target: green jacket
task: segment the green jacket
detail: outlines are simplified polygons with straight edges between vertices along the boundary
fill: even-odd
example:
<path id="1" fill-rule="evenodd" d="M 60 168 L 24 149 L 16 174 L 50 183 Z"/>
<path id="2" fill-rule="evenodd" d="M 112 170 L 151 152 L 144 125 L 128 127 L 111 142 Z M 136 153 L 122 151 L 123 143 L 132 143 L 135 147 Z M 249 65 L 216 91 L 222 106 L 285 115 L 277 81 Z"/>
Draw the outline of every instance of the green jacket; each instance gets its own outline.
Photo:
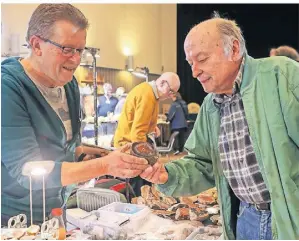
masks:
<path id="1" fill-rule="evenodd" d="M 25 213 L 30 221 L 29 202 L 29 178 L 22 175 L 22 167 L 26 162 L 31 161 L 52 160 L 56 162 L 53 171 L 46 178 L 46 211 L 48 215 L 52 208 L 61 207 L 65 202 L 73 186 L 62 187 L 61 182 L 61 166 L 63 161 L 72 162 L 75 160 L 74 155 L 74 150 L 80 139 L 80 130 L 79 109 L 80 105 L 78 85 L 75 79 L 65 85 L 65 89 L 68 103 L 73 132 L 73 138 L 68 143 L 66 140 L 66 133 L 62 122 L 56 113 L 42 95 L 30 78 L 26 75 L 22 66 L 19 62 L 17 58 L 11 58 L 1 62 L 1 105 L 2 109 L 1 122 L 1 214 L 9 216 Z M 38 222 L 42 221 L 42 180 L 37 180 L 33 179 L 33 218 L 34 222 Z"/>
<path id="2" fill-rule="evenodd" d="M 258 162 L 261 172 L 271 196 L 272 224 L 273 239 L 299 239 L 299 64 L 285 57 L 274 57 L 256 60 L 247 55 L 240 89 L 250 133 Z M 169 176 L 168 182 L 158 186 L 160 190 L 168 195 L 177 196 L 194 195 L 216 185 L 218 192 L 224 231 L 224 239 L 235 239 L 236 219 L 236 214 L 238 210 L 238 201 L 231 189 L 223 173 L 219 155 L 218 144 L 220 117 L 219 109 L 214 104 L 210 93 L 205 99 L 191 134 L 186 143 L 185 147 L 188 151 L 188 155 L 181 159 L 172 162 L 166 165 Z"/>

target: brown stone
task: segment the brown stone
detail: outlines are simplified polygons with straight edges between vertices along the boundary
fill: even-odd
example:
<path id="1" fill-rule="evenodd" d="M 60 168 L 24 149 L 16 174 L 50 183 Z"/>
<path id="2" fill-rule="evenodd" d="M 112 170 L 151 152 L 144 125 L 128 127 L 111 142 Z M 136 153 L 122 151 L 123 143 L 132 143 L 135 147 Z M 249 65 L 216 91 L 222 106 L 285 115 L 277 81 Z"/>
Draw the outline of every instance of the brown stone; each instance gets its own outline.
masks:
<path id="1" fill-rule="evenodd" d="M 133 204 L 137 204 L 138 197 L 135 197 L 131 199 L 131 203 Z"/>
<path id="2" fill-rule="evenodd" d="M 191 199 L 188 197 L 181 197 L 179 198 L 180 202 L 180 203 L 188 205 L 190 208 L 196 208 L 197 206 L 197 205 L 193 203 L 192 199 Z"/>
<path id="3" fill-rule="evenodd" d="M 216 203 L 216 201 L 214 197 L 206 194 L 200 194 L 199 193 L 198 198 L 199 203 L 207 205 L 208 203 L 208 205 L 212 205 Z"/>
<path id="4" fill-rule="evenodd" d="M 210 219 L 214 224 L 221 225 L 222 224 L 221 220 L 220 215 L 214 215 L 210 217 Z"/>
<path id="5" fill-rule="evenodd" d="M 163 202 L 169 204 L 169 205 L 173 205 L 177 203 L 177 200 L 175 198 L 168 196 L 163 196 L 162 198 Z"/>
<path id="6" fill-rule="evenodd" d="M 209 216 L 208 212 L 202 209 L 198 208 L 192 208 L 189 210 L 190 220 L 199 221 L 203 221 L 209 218 Z"/>
<path id="7" fill-rule="evenodd" d="M 141 187 L 141 196 L 146 200 L 150 199 L 151 197 L 151 187 L 147 185 L 145 185 Z"/>
<path id="8" fill-rule="evenodd" d="M 175 204 L 168 209 L 169 211 L 173 211 L 175 212 L 178 210 L 176 209 L 183 208 L 188 208 L 188 205 L 187 204 L 177 203 L 179 204 Z"/>
<path id="9" fill-rule="evenodd" d="M 146 200 L 142 197 L 141 196 L 137 198 L 137 204 L 140 205 L 146 205 Z"/>
<path id="10" fill-rule="evenodd" d="M 159 156 L 153 145 L 147 142 L 134 142 L 131 147 L 131 155 L 137 156 L 138 157 L 145 158 L 148 162 L 149 164 L 153 166 L 157 161 Z"/>
<path id="11" fill-rule="evenodd" d="M 155 185 L 151 186 L 151 193 L 153 194 L 154 198 L 160 200 L 162 198 L 163 194 L 157 190 L 155 186 L 153 186 Z"/>
<path id="12" fill-rule="evenodd" d="M 152 214 L 153 213 L 157 215 L 170 216 L 175 214 L 175 212 L 166 210 L 152 210 Z"/>
<path id="13" fill-rule="evenodd" d="M 176 210 L 175 219 L 178 220 L 188 220 L 190 219 L 189 212 L 189 208 L 179 208 Z"/>

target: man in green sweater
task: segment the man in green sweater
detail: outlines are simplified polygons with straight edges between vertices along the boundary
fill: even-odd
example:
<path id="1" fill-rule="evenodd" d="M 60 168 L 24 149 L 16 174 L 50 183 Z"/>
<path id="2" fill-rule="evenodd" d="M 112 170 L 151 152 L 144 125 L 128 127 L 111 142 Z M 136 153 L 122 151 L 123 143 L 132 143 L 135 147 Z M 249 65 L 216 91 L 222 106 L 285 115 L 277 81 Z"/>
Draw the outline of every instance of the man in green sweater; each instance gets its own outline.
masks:
<path id="1" fill-rule="evenodd" d="M 274 57 L 262 59 L 253 59 L 247 53 L 244 39 L 241 31 L 235 22 L 218 17 L 197 24 L 189 33 L 185 40 L 184 47 L 186 58 L 191 67 L 193 76 L 201 83 L 204 89 L 208 94 L 204 101 L 193 130 L 185 145 L 189 155 L 165 165 L 158 163 L 143 172 L 141 177 L 158 185 L 159 189 L 167 195 L 178 196 L 194 195 L 216 185 L 218 192 L 219 202 L 223 224 L 223 238 L 231 239 L 299 239 L 299 63 L 285 57 Z"/>
<path id="2" fill-rule="evenodd" d="M 107 156 L 80 162 L 75 162 L 82 153 L 90 155 L 100 154 L 98 149 L 80 145 L 80 96 L 77 82 L 73 75 L 80 62 L 81 55 L 85 47 L 88 22 L 84 15 L 76 8 L 69 4 L 40 4 L 32 15 L 28 27 L 26 39 L 30 48 L 30 56 L 24 59 L 18 58 L 9 58 L 1 63 L 1 98 L 2 102 L 1 137 L 1 149 L 2 153 L 1 164 L 1 215 L 2 225 L 7 225 L 7 221 L 10 217 L 22 213 L 26 214 L 30 223 L 29 200 L 29 178 L 22 175 L 22 168 L 28 161 L 36 161 L 51 160 L 55 162 L 54 170 L 46 177 L 46 216 L 50 213 L 51 209 L 63 206 L 76 183 L 81 182 L 103 175 L 109 175 L 129 178 L 137 176 L 148 166 L 146 160 L 134 157 L 118 151 L 113 152 Z M 33 179 L 33 216 L 34 222 L 41 222 L 43 218 L 42 207 L 42 183 Z"/>

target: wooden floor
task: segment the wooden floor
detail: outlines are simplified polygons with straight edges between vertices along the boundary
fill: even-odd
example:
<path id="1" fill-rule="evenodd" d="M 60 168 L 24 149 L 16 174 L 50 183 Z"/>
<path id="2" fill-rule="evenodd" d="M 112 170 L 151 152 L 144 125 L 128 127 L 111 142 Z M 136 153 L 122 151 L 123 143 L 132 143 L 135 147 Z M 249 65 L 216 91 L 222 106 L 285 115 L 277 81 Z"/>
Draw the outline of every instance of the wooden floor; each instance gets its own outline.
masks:
<path id="1" fill-rule="evenodd" d="M 168 155 L 168 157 L 165 155 L 162 156 L 158 159 L 160 160 L 164 163 L 168 163 L 167 162 L 179 159 L 187 154 L 187 152 L 183 152 L 177 155 L 173 155 L 173 151 L 172 153 Z"/>

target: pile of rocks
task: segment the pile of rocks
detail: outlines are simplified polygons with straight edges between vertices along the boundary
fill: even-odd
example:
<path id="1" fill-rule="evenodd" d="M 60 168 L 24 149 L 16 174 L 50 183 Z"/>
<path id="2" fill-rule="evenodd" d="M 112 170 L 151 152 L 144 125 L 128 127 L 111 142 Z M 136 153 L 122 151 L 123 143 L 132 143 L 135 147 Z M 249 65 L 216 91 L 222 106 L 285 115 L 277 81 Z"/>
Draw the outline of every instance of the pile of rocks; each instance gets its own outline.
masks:
<path id="1" fill-rule="evenodd" d="M 212 222 L 205 222 L 212 224 L 221 226 L 222 224 L 221 219 L 219 213 L 219 206 L 217 203 L 217 192 L 215 187 L 206 191 L 195 196 L 189 197 L 181 197 L 177 199 L 167 196 L 160 192 L 153 186 L 151 187 L 146 185 L 141 188 L 141 196 L 132 199 L 132 203 L 137 204 L 141 204 L 146 205 L 151 209 L 153 213 L 159 216 L 177 221 L 178 220 L 185 220 L 198 221 L 202 222 L 206 220 L 210 220 Z"/>

